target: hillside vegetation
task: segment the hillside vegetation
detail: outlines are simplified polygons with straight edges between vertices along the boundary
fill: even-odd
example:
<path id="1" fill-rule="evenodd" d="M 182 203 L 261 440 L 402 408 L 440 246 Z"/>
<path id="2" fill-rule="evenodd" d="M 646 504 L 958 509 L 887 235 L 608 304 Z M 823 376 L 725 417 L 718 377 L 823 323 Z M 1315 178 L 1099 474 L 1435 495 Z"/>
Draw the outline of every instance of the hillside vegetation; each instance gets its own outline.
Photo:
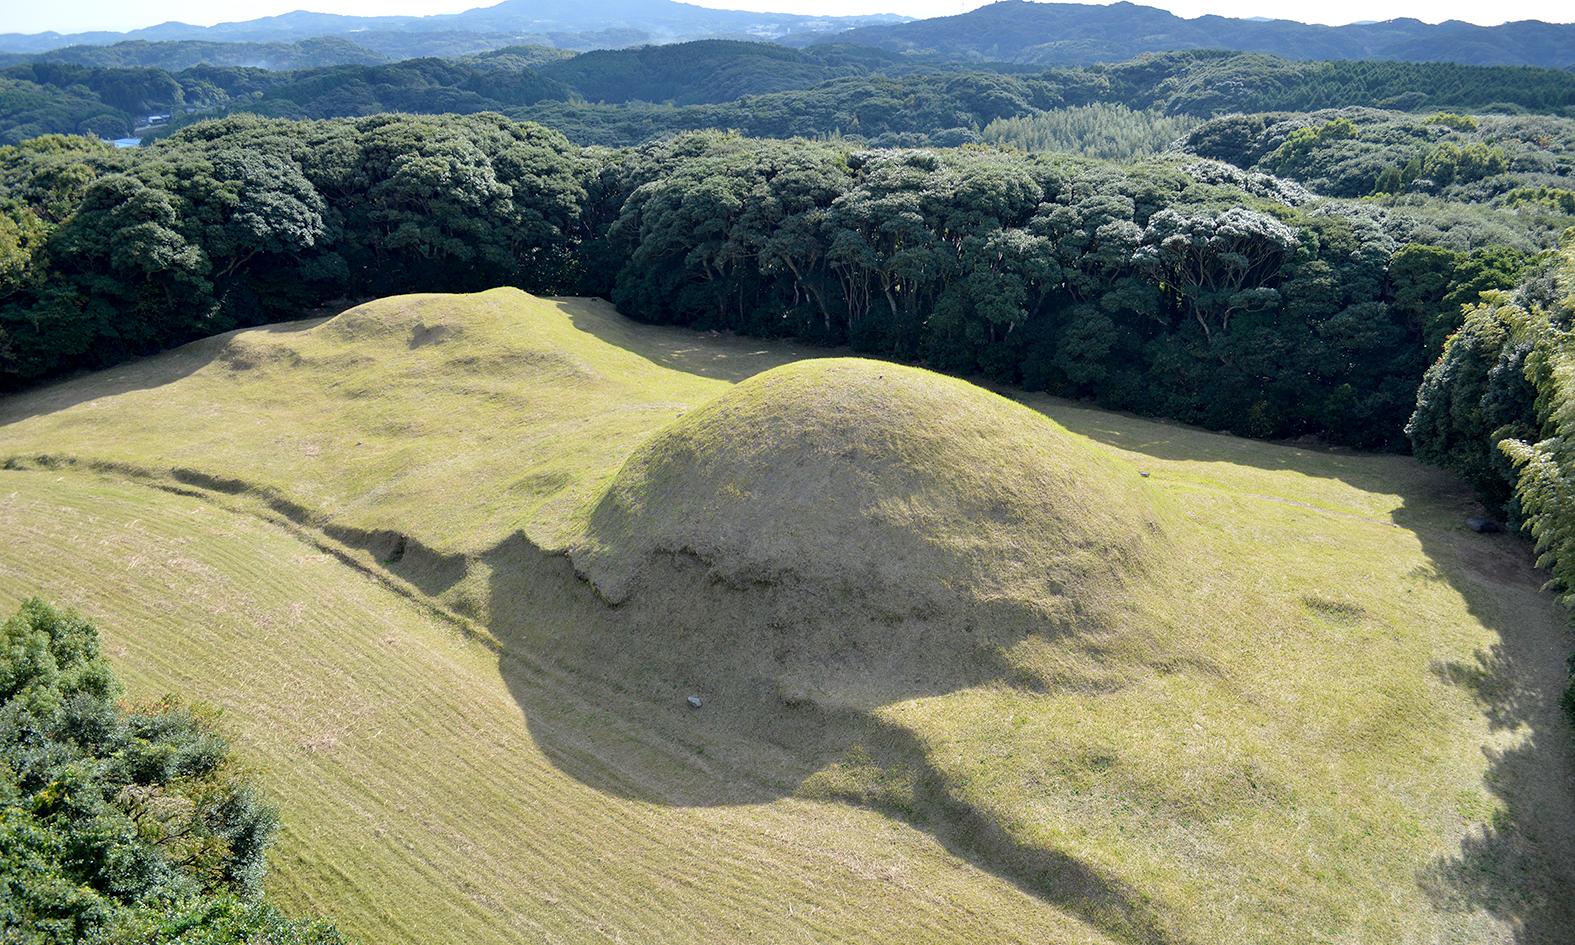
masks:
<path id="1" fill-rule="evenodd" d="M 158 147 L 120 151 L 80 139 L 46 137 L 0 151 L 0 382 L 15 385 L 75 368 L 101 366 L 233 327 L 272 321 L 339 300 L 426 290 L 468 290 L 501 284 L 609 298 L 636 319 L 831 344 L 1258 437 L 1319 436 L 1345 445 L 1400 449 L 1423 370 L 1481 289 L 1510 286 L 1575 217 L 1557 204 L 1471 205 L 1428 194 L 1422 206 L 1326 200 L 1291 182 L 1182 154 L 1119 165 L 1056 153 L 1006 153 L 991 149 L 866 149 L 845 141 L 764 141 L 714 133 L 694 133 L 635 150 L 579 148 L 548 129 L 498 116 L 384 116 L 306 124 L 237 117 L 184 129 Z M 1552 140 L 1542 159 L 1564 161 L 1570 152 Z"/>
<path id="2" fill-rule="evenodd" d="M 1112 64 L 1050 68 L 940 58 L 835 43 L 794 49 L 768 43 L 713 40 L 631 49 L 600 49 L 571 57 L 523 39 L 480 53 L 270 71 L 244 65 L 256 52 L 233 51 L 236 60 L 181 68 L 112 67 L 114 46 L 99 55 L 28 59 L 0 70 L 0 141 L 16 142 L 35 134 L 162 135 L 183 124 L 236 111 L 291 118 L 350 117 L 388 111 L 470 114 L 493 110 L 549 124 L 580 144 L 630 145 L 675 132 L 708 128 L 738 130 L 758 136 L 847 136 L 884 144 L 957 144 L 972 140 L 992 120 L 1034 116 L 1046 110 L 1100 104 L 1195 117 L 1272 110 L 1308 110 L 1357 106 L 1406 110 L 1441 109 L 1569 115 L 1575 110 L 1575 73 L 1553 69 L 1469 66 L 1447 62 L 1299 61 L 1262 54 L 1191 50 L 1151 54 Z M 144 127 L 148 115 L 171 114 L 171 124 Z"/>
<path id="3" fill-rule="evenodd" d="M 1558 68 L 1575 66 L 1575 24 L 1529 20 L 1482 26 L 1456 19 L 1434 25 L 1409 17 L 1333 26 L 1259 17 L 1241 18 L 1208 15 L 1186 18 L 1161 9 L 1124 2 L 1100 5 L 999 0 L 958 15 L 860 27 L 835 35 L 836 40 L 906 52 L 938 54 L 953 57 L 1054 64 L 1080 64 L 1127 59 L 1145 52 L 1217 49 L 1267 53 L 1301 59 L 1349 59 L 1445 61 L 1486 65 L 1531 65 Z"/>
<path id="4" fill-rule="evenodd" d="M 1270 113 L 1221 117 L 1200 125 L 1186 137 L 1186 148 L 1202 155 L 1302 183 L 1322 194 L 1347 197 L 1435 194 L 1457 202 L 1553 208 L 1562 203 L 1575 209 L 1575 120 L 1449 113 L 1415 114 L 1352 108 L 1301 113 Z"/>
<path id="5" fill-rule="evenodd" d="M 375 51 L 401 50 L 401 58 L 431 54 L 454 45 L 470 46 L 476 51 L 529 42 L 548 42 L 568 48 L 588 49 L 719 36 L 777 37 L 790 33 L 810 35 L 861 25 L 902 20 L 887 13 L 863 16 L 810 16 L 708 8 L 669 0 L 504 0 L 457 12 L 422 16 L 381 15 L 367 16 L 338 15 L 300 10 L 278 15 L 201 27 L 174 21 L 127 32 L 0 34 L 0 51 L 38 53 L 73 45 L 117 44 L 125 41 L 283 43 L 338 37 Z"/>
<path id="6" fill-rule="evenodd" d="M 1130 160 L 1164 151 L 1184 138 L 1201 121 L 1190 116 L 1167 116 L 1151 111 L 1136 111 L 1123 105 L 1096 104 L 1041 112 L 1021 117 L 995 119 L 981 131 L 982 140 L 993 144 L 1033 151 L 1057 151 L 1083 154 L 1110 160 Z"/>
<path id="7" fill-rule="evenodd" d="M 329 318 L 240 331 L 0 402 L 0 595 L 51 594 L 103 623 L 108 655 L 138 695 L 177 689 L 220 706 L 285 822 L 269 884 L 278 900 L 375 942 L 848 938 L 866 941 L 1250 942 L 1323 940 L 1557 943 L 1575 919 L 1565 890 L 1575 883 L 1570 725 L 1558 709 L 1566 620 L 1514 538 L 1474 535 L 1458 524 L 1473 502 L 1445 477 L 1398 456 L 1359 456 L 1243 441 L 1030 397 L 1017 403 L 963 381 L 879 361 L 806 358 L 788 345 L 632 324 L 601 303 L 493 292 L 387 298 Z"/>
<path id="8" fill-rule="evenodd" d="M 102 943 L 190 943 L 194 945 L 343 945 L 331 925 L 287 919 L 260 897 L 266 850 L 277 826 L 275 811 L 260 802 L 245 768 L 233 761 L 212 707 L 183 705 L 175 696 L 123 706 L 121 684 L 103 654 L 96 627 L 33 598 L 0 627 L 0 931 L 14 945 L 98 945 Z"/>
<path id="9" fill-rule="evenodd" d="M 1445 61 L 1490 65 L 1531 65 L 1562 68 L 1571 67 L 1571 26 L 1530 20 L 1486 27 L 1456 20 L 1431 25 L 1410 17 L 1332 27 L 1276 19 L 1205 16 L 1187 19 L 1157 8 L 1124 2 L 1105 4 L 995 2 L 961 15 L 905 22 L 898 16 L 799 16 L 714 9 L 663 0 L 511 0 L 454 14 L 427 16 L 340 16 L 303 12 L 203 27 L 173 22 L 125 33 L 0 35 L 0 52 L 37 54 L 70 46 L 77 57 L 96 44 L 132 48 L 134 44 L 201 47 L 328 40 L 400 56 L 394 58 L 480 51 L 523 42 L 545 42 L 565 48 L 589 49 L 725 37 L 771 37 L 792 45 L 844 40 L 906 53 L 923 50 L 958 59 L 995 59 L 1047 64 L 1085 64 L 1121 60 L 1152 51 L 1215 49 L 1270 53 L 1297 58 Z"/>

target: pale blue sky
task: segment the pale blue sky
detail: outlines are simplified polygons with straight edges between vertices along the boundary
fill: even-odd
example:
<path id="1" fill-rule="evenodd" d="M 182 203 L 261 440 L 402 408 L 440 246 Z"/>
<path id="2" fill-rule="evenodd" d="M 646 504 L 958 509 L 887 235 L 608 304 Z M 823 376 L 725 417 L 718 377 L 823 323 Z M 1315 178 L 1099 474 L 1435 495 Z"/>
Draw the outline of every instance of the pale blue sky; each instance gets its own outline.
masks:
<path id="1" fill-rule="evenodd" d="M 218 0 L 0 0 L 0 32 L 127 30 L 173 20 L 201 24 L 248 19 L 300 9 L 361 15 L 422 14 L 457 11 L 491 4 L 485 0 Z M 1558 22 L 1575 22 L 1575 5 L 1566 0 L 1498 0 L 1494 2 L 1455 0 L 1143 0 L 1187 17 L 1210 13 L 1233 16 L 1268 16 L 1322 23 L 1340 23 L 1408 16 L 1431 22 L 1454 18 L 1486 24 L 1518 19 L 1539 19 Z M 982 5 L 986 0 L 701 0 L 701 6 L 821 14 L 892 12 L 916 16 L 948 15 Z"/>

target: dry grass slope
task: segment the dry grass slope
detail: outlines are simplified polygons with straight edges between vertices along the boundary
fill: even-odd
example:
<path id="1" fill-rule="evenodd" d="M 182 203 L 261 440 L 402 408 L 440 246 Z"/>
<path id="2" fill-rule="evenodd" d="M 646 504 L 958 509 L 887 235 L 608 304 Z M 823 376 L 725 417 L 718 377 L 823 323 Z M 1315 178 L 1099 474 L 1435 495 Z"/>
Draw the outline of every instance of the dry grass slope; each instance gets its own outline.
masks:
<path id="1" fill-rule="evenodd" d="M 1571 731 L 1554 704 L 1568 633 L 1518 542 L 1460 528 L 1467 500 L 1450 482 L 1402 458 L 1355 456 L 1252 443 L 1030 398 L 1022 403 L 912 368 L 630 324 L 599 303 L 496 292 L 383 300 L 326 320 L 230 335 L 0 403 L 0 597 L 46 593 L 104 622 L 116 663 L 142 695 L 176 689 L 217 703 L 284 808 L 287 827 L 270 884 L 290 903 L 327 912 L 369 941 L 1499 942 L 1564 943 L 1575 926 Z"/>
<path id="2" fill-rule="evenodd" d="M 1140 580 L 1161 534 L 1150 489 L 1134 470 L 1069 434 L 1045 416 L 970 384 L 921 370 L 861 359 L 829 358 L 784 365 L 751 378 L 668 426 L 632 455 L 593 508 L 585 535 L 570 547 L 575 566 L 611 604 L 658 594 L 672 612 L 692 612 L 695 629 L 714 632 L 703 648 L 738 653 L 735 672 L 863 709 L 956 676 L 1027 638 L 1100 630 L 1129 580 Z M 723 626 L 706 619 L 722 597 L 743 592 L 758 619 Z"/>

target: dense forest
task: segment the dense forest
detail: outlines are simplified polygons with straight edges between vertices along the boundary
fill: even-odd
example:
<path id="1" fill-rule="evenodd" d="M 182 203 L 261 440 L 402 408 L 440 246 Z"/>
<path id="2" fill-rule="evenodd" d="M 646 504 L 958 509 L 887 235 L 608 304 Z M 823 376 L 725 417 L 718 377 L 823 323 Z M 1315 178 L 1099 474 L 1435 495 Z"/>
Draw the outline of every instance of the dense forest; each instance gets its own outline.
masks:
<path id="1" fill-rule="evenodd" d="M 105 45 L 81 45 L 65 47 L 34 55 L 0 54 L 0 65 L 16 65 L 31 62 L 54 62 L 108 68 L 152 68 L 174 72 L 202 65 L 248 67 L 283 71 L 351 64 L 372 64 L 387 61 L 387 57 L 343 38 L 319 37 L 293 42 L 244 43 L 200 41 L 196 40 L 153 42 L 137 40 Z M 479 51 L 466 49 L 462 53 Z"/>
<path id="2" fill-rule="evenodd" d="M 168 66 L 152 57 L 176 54 L 169 47 L 179 44 L 288 44 L 329 37 L 393 59 L 478 53 L 508 45 L 543 43 L 571 49 L 598 49 L 719 37 L 766 37 L 801 46 L 828 41 L 878 47 L 904 53 L 926 52 L 961 61 L 1004 60 L 1047 65 L 1079 65 L 1122 60 L 1150 52 L 1202 49 L 1260 52 L 1296 58 L 1340 60 L 1373 59 L 1570 68 L 1575 26 L 1529 21 L 1486 27 L 1455 20 L 1432 25 L 1410 17 L 1329 28 L 1279 19 L 1208 16 L 1187 19 L 1161 9 L 1124 2 L 1105 4 L 996 2 L 960 15 L 905 22 L 898 16 L 813 17 L 714 9 L 664 0 L 507 0 L 456 14 L 428 16 L 344 16 L 304 12 L 204 27 L 171 22 L 127 33 L 0 35 L 0 53 L 40 55 L 72 46 L 72 57 L 88 57 L 83 48 L 134 43 L 167 47 L 135 65 Z M 340 64 L 343 52 L 324 52 L 335 60 L 306 62 L 302 66 Z"/>
<path id="3" fill-rule="evenodd" d="M 994 120 L 983 129 L 980 136 L 985 142 L 1004 147 L 1035 151 L 1057 151 L 1079 153 L 1110 160 L 1129 160 L 1161 152 L 1177 144 L 1200 124 L 1200 120 L 1190 115 L 1166 115 L 1153 110 L 1139 111 L 1120 104 L 1095 103 Z"/>
<path id="4" fill-rule="evenodd" d="M 961 65 L 856 47 L 824 45 L 797 51 L 765 43 L 705 42 L 589 53 L 571 58 L 546 47 L 512 47 L 470 57 L 337 66 L 284 72 L 204 65 L 173 72 L 150 68 L 110 68 L 37 60 L 0 69 L 0 141 L 13 143 L 44 133 L 89 134 L 113 138 L 154 133 L 223 113 L 244 112 L 287 118 L 355 117 L 389 111 L 462 114 L 495 111 L 558 128 L 578 144 L 634 145 L 665 134 L 701 129 L 736 130 L 762 137 L 845 136 L 877 144 L 948 145 L 977 140 L 992 120 L 1033 117 L 1058 108 L 1105 104 L 1175 116 L 1209 117 L 1235 112 L 1301 111 L 1358 106 L 1408 111 L 1464 111 L 1569 115 L 1575 112 L 1575 72 L 1536 69 L 1469 67 L 1443 63 L 1301 62 L 1253 54 L 1167 53 L 1111 65 L 1026 72 L 1017 66 Z M 146 128 L 148 115 L 171 115 L 169 123 Z"/>
<path id="5" fill-rule="evenodd" d="M 1575 121 L 1503 115 L 1413 114 L 1367 109 L 1343 109 L 1301 114 L 1274 113 L 1221 117 L 1192 130 L 1184 145 L 1196 154 L 1297 181 L 1322 194 L 1349 197 L 1433 194 L 1468 203 L 1542 203 L 1568 205 L 1575 197 Z"/>
<path id="6" fill-rule="evenodd" d="M 1453 470 L 1474 487 L 1489 510 L 1502 510 L 1512 525 L 1522 526 L 1535 540 L 1541 566 L 1548 568 L 1565 604 L 1575 608 L 1575 231 L 1569 232 L 1560 251 L 1539 261 L 1512 290 L 1488 292 L 1466 310 L 1461 328 L 1446 342 L 1442 356 L 1427 370 L 1407 432 L 1418 459 Z M 1566 710 L 1575 718 L 1575 659 L 1570 658 L 1571 682 L 1562 699 Z"/>
<path id="7" fill-rule="evenodd" d="M 425 16 L 397 15 L 353 16 L 298 10 L 280 15 L 203 27 L 173 21 L 127 33 L 35 34 L 0 34 L 0 53 L 41 54 L 68 46 L 107 45 L 129 42 L 292 43 L 324 37 L 342 39 L 395 59 L 480 52 L 511 45 L 542 43 L 569 49 L 595 49 L 720 37 L 782 38 L 791 35 L 808 41 L 853 27 L 901 21 L 905 18 L 889 14 L 826 16 L 719 9 L 668 0 L 503 0 L 458 12 Z"/>
<path id="8" fill-rule="evenodd" d="M 341 945 L 343 938 L 329 924 L 288 919 L 262 897 L 265 852 L 277 827 L 277 818 L 229 756 L 229 745 L 217 728 L 217 711 L 168 699 L 125 707 L 118 702 L 124 691 L 101 652 L 97 628 L 77 616 L 32 599 L 0 627 L 0 927 L 13 945 L 81 945 L 85 943 L 181 943 L 185 945 Z"/>
<path id="9" fill-rule="evenodd" d="M 959 15 L 856 28 L 836 37 L 837 41 L 964 59 L 1002 60 L 1042 64 L 1081 64 L 1128 59 L 1148 52 L 1207 49 L 1259 52 L 1301 59 L 1348 60 L 1360 59 L 1442 61 L 1486 65 L 1532 65 L 1556 68 L 1575 66 L 1575 25 L 1530 20 L 1483 27 L 1457 19 L 1434 25 L 1406 17 L 1336 26 L 1325 26 L 1271 18 L 1240 19 L 1214 15 L 1185 18 L 1161 9 L 1124 2 L 1101 5 L 1000 0 Z"/>
<path id="10" fill-rule="evenodd" d="M 1507 238 L 1503 220 L 1454 205 L 1455 214 L 1326 199 L 1273 177 L 1182 154 L 1122 165 L 1057 153 L 1012 154 L 989 149 L 867 150 L 849 142 L 773 141 L 703 131 L 628 150 L 581 149 L 551 130 L 497 116 L 386 116 L 308 123 L 240 117 L 190 127 L 151 148 L 118 151 L 84 138 L 44 137 L 0 151 L 0 323 L 4 377 L 13 384 L 79 367 L 100 366 L 227 328 L 287 318 L 331 300 L 510 283 L 539 291 L 605 295 L 636 318 L 831 343 L 1255 436 L 1314 435 L 1360 447 L 1401 448 L 1419 377 L 1478 291 L 1511 286 L 1572 216 L 1524 218 Z"/>

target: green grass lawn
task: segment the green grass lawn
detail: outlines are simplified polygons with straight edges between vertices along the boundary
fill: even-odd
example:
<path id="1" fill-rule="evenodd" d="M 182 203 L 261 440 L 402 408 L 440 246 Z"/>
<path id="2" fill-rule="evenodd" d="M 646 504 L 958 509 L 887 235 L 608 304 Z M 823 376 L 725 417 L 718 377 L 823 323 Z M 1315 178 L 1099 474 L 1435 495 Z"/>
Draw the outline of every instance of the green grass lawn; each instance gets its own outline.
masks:
<path id="1" fill-rule="evenodd" d="M 382 300 L 336 317 L 227 335 L 0 402 L 0 594 L 7 606 L 37 592 L 99 620 L 114 663 L 139 696 L 174 691 L 215 703 L 284 815 L 269 886 L 291 907 L 322 912 L 370 942 L 844 941 L 1564 943 L 1575 925 L 1575 777 L 1571 730 L 1555 705 L 1570 633 L 1519 539 L 1467 532 L 1470 499 L 1455 482 L 1410 460 L 1262 444 L 1021 395 L 1018 402 L 934 374 L 770 343 L 634 325 L 602 303 L 495 292 Z"/>

